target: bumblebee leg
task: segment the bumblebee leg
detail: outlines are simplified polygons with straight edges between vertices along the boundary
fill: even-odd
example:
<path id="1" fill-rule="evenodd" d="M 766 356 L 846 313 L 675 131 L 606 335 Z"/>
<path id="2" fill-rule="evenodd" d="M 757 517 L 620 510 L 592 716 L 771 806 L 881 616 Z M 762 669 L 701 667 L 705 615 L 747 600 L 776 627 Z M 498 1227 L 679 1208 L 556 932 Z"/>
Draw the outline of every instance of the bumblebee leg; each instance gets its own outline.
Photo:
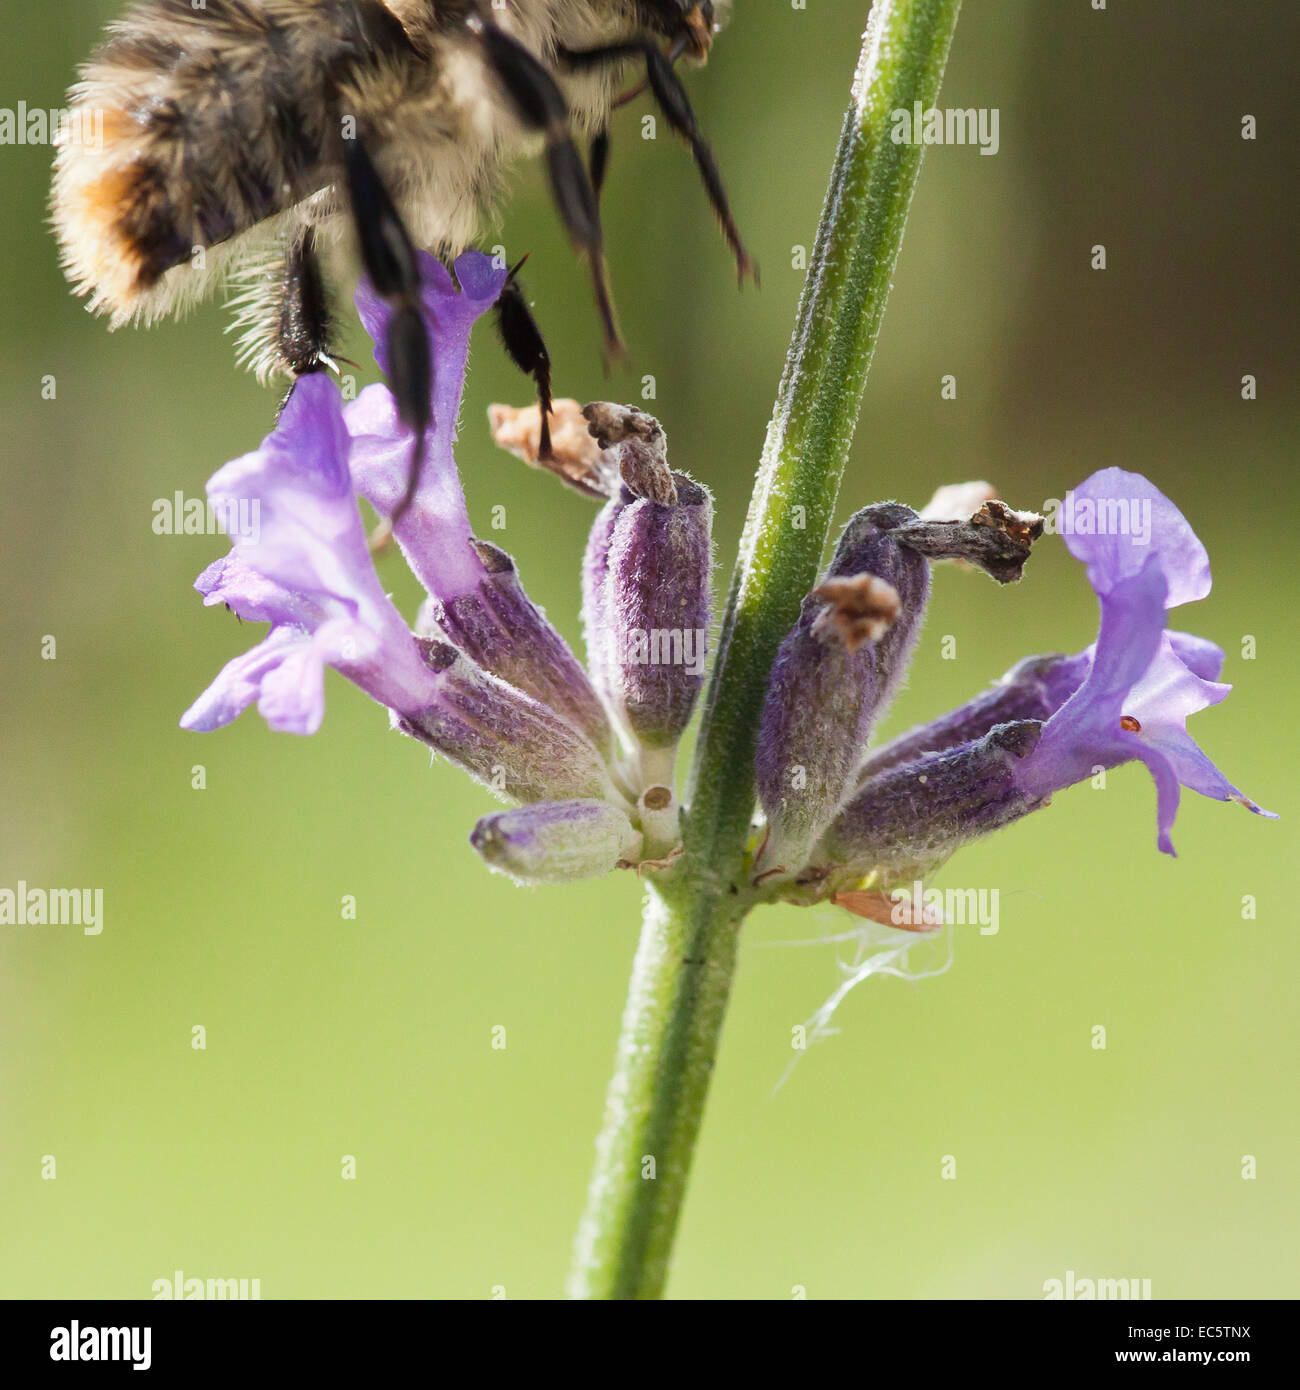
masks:
<path id="1" fill-rule="evenodd" d="M 535 380 L 540 412 L 540 438 L 538 461 L 553 459 L 550 431 L 550 416 L 552 412 L 551 365 L 545 343 L 517 279 L 518 265 L 511 272 L 495 306 L 499 333 L 508 354 L 517 368 Z"/>
<path id="2" fill-rule="evenodd" d="M 708 198 L 735 259 L 740 281 L 748 276 L 757 281 L 757 267 L 744 245 L 735 222 L 716 160 L 700 129 L 687 94 L 670 61 L 655 45 L 647 43 L 625 43 L 587 50 L 563 50 L 562 57 L 571 67 L 594 67 L 620 62 L 636 57 L 644 58 L 648 82 L 660 109 L 672 130 L 684 138 L 690 148 L 704 183 Z"/>
<path id="3" fill-rule="evenodd" d="M 283 366 L 296 378 L 326 369 L 332 362 L 330 350 L 333 322 L 312 228 L 308 227 L 292 242 L 286 255 L 276 325 L 276 346 Z"/>
<path id="4" fill-rule="evenodd" d="M 359 135 L 343 141 L 343 156 L 351 207 L 365 270 L 375 290 L 393 310 L 385 335 L 388 380 L 401 420 L 413 433 L 412 456 L 406 491 L 387 520 L 390 531 L 404 515 L 416 493 L 425 456 L 425 436 L 432 423 L 432 390 L 433 362 L 428 330 L 421 310 L 419 269 L 414 245 Z"/>
<path id="5" fill-rule="evenodd" d="M 610 133 L 608 127 L 604 127 L 593 137 L 589 150 L 589 175 L 598 205 L 606 177 L 610 151 Z"/>
<path id="6" fill-rule="evenodd" d="M 491 23 L 476 22 L 488 61 L 523 122 L 546 137 L 548 174 L 556 204 L 574 245 L 588 262 L 605 338 L 606 357 L 617 358 L 624 355 L 607 278 L 597 200 L 591 181 L 570 132 L 568 104 L 551 74 L 525 47 Z"/>

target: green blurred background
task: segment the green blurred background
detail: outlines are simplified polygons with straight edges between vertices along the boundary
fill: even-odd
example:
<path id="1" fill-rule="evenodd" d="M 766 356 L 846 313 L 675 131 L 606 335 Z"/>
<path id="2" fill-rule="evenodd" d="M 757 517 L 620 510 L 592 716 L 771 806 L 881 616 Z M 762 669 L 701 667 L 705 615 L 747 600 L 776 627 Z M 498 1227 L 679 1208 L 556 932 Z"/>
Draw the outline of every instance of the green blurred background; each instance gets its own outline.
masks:
<path id="1" fill-rule="evenodd" d="M 964 853 L 947 881 L 1001 888 L 1001 932 L 958 931 L 952 970 L 926 982 L 868 981 L 778 1092 L 793 1034 L 838 983 L 836 945 L 788 946 L 844 930 L 833 910 L 766 909 L 752 917 L 670 1286 L 675 1297 L 1037 1297 L 1054 1276 L 1150 1278 L 1155 1297 L 1300 1294 L 1296 1043 L 1295 780 L 1296 11 L 1262 3 L 981 3 L 962 15 L 941 102 L 1000 109 L 1000 153 L 938 147 L 927 154 L 842 498 L 843 511 L 895 495 L 919 505 L 939 483 L 987 476 L 1014 505 L 1036 506 L 1104 464 L 1142 470 L 1177 500 L 1210 548 L 1217 586 L 1182 622 L 1226 647 L 1232 698 L 1196 719 L 1193 733 L 1238 783 L 1285 818 L 1272 824 L 1186 794 L 1172 862 L 1156 854 L 1151 780 L 1134 766 Z M 465 841 L 488 796 L 386 729 L 384 714 L 332 675 L 324 730 L 307 741 L 271 734 L 253 714 L 216 736 L 181 733 L 177 717 L 222 665 L 259 635 L 201 604 L 189 585 L 223 542 L 152 533 L 152 500 L 186 492 L 266 433 L 275 401 L 234 369 L 220 306 L 152 331 L 110 335 L 67 294 L 43 220 L 49 150 L 3 148 L 0 882 L 104 888 L 105 930 L 0 926 L 0 1293 L 141 1297 L 169 1273 L 260 1277 L 263 1296 L 555 1296 L 582 1199 L 637 931 L 638 889 L 631 876 L 529 893 L 485 872 Z M 606 381 L 589 296 L 534 167 L 520 170 L 499 239 L 522 252 L 564 395 L 634 399 L 649 372 L 676 461 L 715 489 L 720 588 L 729 571 L 802 279 L 791 248 L 811 244 L 867 6 L 864 0 L 743 0 L 707 71 L 688 79 L 764 279 L 740 295 L 687 155 L 668 138 L 638 139 L 641 104 L 620 119 L 606 204 L 607 242 L 632 362 Z M 941 572 L 922 648 L 889 729 L 942 712 L 1031 651 L 1078 648 L 1092 639 L 1096 611 L 1082 572 L 1052 539 L 1010 592 L 969 574 Z M 507 506 L 504 536 L 533 595 L 576 643 L 579 557 L 592 508 L 490 446 L 485 405 L 528 395 L 483 329 L 470 380 L 459 452 L 474 517 Z M 116 0 L 69 0 L 7 14 L 0 105 L 55 105 Z M 415 587 L 392 556 L 384 576 L 411 612 Z"/>

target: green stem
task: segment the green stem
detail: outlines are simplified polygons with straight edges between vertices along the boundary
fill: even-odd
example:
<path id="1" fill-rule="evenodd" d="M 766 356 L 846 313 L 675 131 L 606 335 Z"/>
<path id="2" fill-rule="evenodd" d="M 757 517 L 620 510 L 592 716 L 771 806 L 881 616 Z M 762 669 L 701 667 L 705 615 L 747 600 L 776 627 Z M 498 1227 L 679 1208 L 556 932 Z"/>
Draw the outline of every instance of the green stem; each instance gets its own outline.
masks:
<path id="1" fill-rule="evenodd" d="M 745 870 L 755 797 L 754 759 L 760 711 L 772 660 L 818 573 L 924 147 L 892 143 L 890 112 L 935 104 L 961 0 L 877 0 L 870 15 L 813 255 L 737 561 L 696 755 L 682 857 L 671 873 L 661 874 L 650 890 L 569 1290 L 577 1298 L 652 1298 L 661 1295 L 735 968 L 740 924 L 757 900 Z"/>

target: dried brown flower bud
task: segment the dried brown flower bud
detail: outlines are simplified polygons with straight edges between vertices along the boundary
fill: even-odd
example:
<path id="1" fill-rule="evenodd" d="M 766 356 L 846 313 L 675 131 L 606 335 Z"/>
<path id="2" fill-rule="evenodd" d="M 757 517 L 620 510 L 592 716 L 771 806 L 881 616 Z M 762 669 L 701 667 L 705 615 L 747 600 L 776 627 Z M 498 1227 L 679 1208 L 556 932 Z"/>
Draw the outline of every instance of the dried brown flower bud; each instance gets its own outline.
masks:
<path id="1" fill-rule="evenodd" d="M 994 486 L 984 481 L 971 481 L 959 484 L 950 484 L 939 487 L 919 514 L 921 519 L 927 521 L 959 521 L 968 519 L 986 502 L 997 497 L 998 493 Z"/>
<path id="2" fill-rule="evenodd" d="M 877 642 L 891 626 L 899 614 L 901 601 L 897 589 L 887 581 L 874 575 L 864 573 L 851 576 L 829 578 L 813 592 L 828 604 L 813 622 L 812 633 L 820 641 L 840 640 L 851 654 L 865 642 Z"/>
<path id="3" fill-rule="evenodd" d="M 577 401 L 568 398 L 555 401 L 550 418 L 552 451 L 550 459 L 539 459 L 541 443 L 541 412 L 536 402 L 523 408 L 494 403 L 487 411 L 493 442 L 533 467 L 543 467 L 586 496 L 603 500 L 611 496 L 618 486 L 617 460 L 606 456 L 589 431 L 587 421 Z"/>
<path id="4" fill-rule="evenodd" d="M 590 433 L 606 457 L 615 460 L 623 482 L 635 497 L 673 507 L 677 501 L 676 487 L 666 457 L 666 439 L 662 428 L 655 418 L 633 407 L 607 402 L 593 402 L 582 408 Z"/>

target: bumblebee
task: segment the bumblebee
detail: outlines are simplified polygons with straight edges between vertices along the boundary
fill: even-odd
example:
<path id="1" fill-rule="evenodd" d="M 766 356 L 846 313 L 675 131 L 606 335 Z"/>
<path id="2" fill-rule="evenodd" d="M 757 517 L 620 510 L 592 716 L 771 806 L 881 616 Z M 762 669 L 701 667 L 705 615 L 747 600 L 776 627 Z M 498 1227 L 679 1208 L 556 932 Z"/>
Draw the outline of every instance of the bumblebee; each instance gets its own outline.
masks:
<path id="1" fill-rule="evenodd" d="M 74 113 L 103 115 L 102 148 L 64 143 L 56 156 L 51 210 L 65 270 L 75 290 L 117 325 L 175 315 L 226 282 L 232 287 L 242 358 L 264 380 L 279 373 L 292 379 L 331 367 L 332 320 L 320 253 L 325 244 L 350 241 L 375 289 L 395 310 L 388 330 L 389 384 L 416 444 L 404 510 L 415 490 L 431 408 L 432 355 L 419 305 L 416 245 L 450 258 L 472 244 L 500 189 L 504 168 L 515 156 L 542 151 L 554 200 L 574 246 L 588 264 L 609 357 L 622 350 L 605 268 L 598 200 L 609 159 L 611 115 L 621 102 L 648 86 L 668 124 L 690 147 L 742 278 L 755 272 L 735 225 L 722 181 L 675 68 L 678 59 L 707 60 L 722 0 L 204 0 L 142 0 L 114 24 L 69 96 Z M 497 307 L 502 338 L 515 365 L 535 379 L 546 422 L 550 404 L 550 363 L 542 337 L 513 274 Z M 634 64 L 644 71 L 638 87 L 622 91 Z"/>

